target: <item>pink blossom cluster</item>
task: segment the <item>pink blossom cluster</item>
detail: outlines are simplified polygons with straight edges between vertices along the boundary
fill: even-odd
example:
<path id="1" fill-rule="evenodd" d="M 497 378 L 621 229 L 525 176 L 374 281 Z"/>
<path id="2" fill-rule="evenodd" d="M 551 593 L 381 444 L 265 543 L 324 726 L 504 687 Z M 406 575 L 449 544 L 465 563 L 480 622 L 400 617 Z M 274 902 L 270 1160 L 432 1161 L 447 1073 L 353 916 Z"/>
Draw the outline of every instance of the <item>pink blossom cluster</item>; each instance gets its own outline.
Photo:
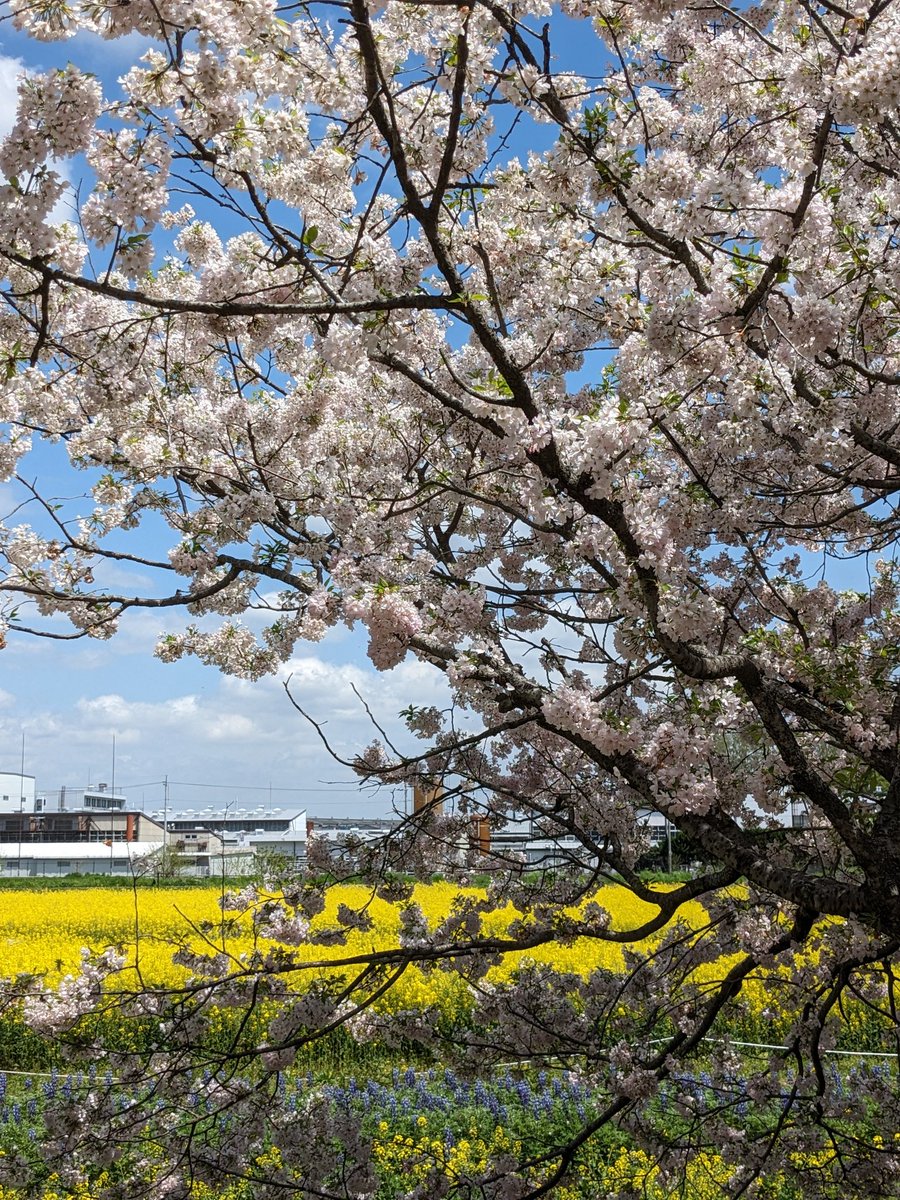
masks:
<path id="1" fill-rule="evenodd" d="M 379 592 L 347 600 L 344 606 L 345 615 L 351 620 L 363 620 L 369 632 L 368 655 L 377 670 L 387 670 L 397 665 L 405 656 L 410 641 L 420 630 L 422 623 L 418 608 L 412 600 L 395 590 L 384 589 Z"/>

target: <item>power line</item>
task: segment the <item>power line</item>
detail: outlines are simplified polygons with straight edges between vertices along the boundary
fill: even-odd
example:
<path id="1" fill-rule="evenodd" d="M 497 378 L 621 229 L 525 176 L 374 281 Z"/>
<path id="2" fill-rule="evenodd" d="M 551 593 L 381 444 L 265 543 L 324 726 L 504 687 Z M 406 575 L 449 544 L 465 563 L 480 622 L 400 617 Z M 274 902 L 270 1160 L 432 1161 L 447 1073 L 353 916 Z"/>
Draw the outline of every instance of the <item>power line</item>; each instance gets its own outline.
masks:
<path id="1" fill-rule="evenodd" d="M 254 791 L 296 793 L 328 791 L 329 792 L 356 793 L 362 790 L 358 787 L 346 786 L 337 786 L 324 782 L 317 787 L 294 787 L 274 786 L 270 788 L 268 784 L 250 785 L 239 785 L 232 783 L 207 783 L 171 780 L 167 781 L 170 786 L 213 789 L 220 791 L 232 792 L 237 791 Z M 158 780 L 145 783 L 130 784 L 123 787 L 121 791 L 133 791 L 137 789 L 155 786 L 163 786 L 164 780 Z"/>
<path id="2" fill-rule="evenodd" d="M 170 781 L 170 785 L 176 786 L 212 788 L 219 790 L 243 790 L 285 792 L 317 792 L 325 788 L 331 791 L 355 792 L 360 789 L 356 787 L 349 787 L 333 786 L 325 782 L 316 787 L 271 787 L 267 784 L 253 785 L 242 785 L 207 783 L 194 783 L 182 781 Z"/>

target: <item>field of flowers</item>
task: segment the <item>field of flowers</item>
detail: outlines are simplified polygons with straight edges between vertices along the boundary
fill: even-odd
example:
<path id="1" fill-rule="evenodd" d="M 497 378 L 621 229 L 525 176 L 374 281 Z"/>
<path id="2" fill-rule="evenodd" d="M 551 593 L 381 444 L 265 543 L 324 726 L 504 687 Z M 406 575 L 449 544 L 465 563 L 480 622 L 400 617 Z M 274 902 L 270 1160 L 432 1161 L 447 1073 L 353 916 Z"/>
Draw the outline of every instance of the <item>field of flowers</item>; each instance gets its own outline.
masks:
<path id="1" fill-rule="evenodd" d="M 490 1086 L 466 1083 L 447 1070 L 394 1069 L 385 1081 L 352 1077 L 339 1085 L 322 1085 L 311 1072 L 281 1081 L 278 1104 L 301 1120 L 308 1098 L 325 1096 L 338 1109 L 361 1118 L 371 1137 L 380 1183 L 375 1200 L 394 1200 L 438 1168 L 451 1184 L 477 1175 L 496 1154 L 534 1154 L 573 1134 L 598 1108 L 591 1090 L 572 1073 L 539 1073 L 532 1081 L 507 1071 Z M 570 1181 L 554 1189 L 555 1200 L 596 1200 L 601 1196 L 618 1200 L 720 1200 L 731 1169 L 721 1155 L 710 1149 L 699 1151 L 687 1162 L 684 1182 L 674 1190 L 663 1182 L 657 1162 L 625 1134 L 608 1132 L 596 1138 L 580 1156 Z M 104 1082 L 94 1068 L 78 1074 L 0 1075 L 0 1174 L 5 1157 L 24 1154 L 38 1141 L 43 1121 L 57 1108 L 103 1084 L 114 1086 L 109 1075 Z M 35 1184 L 26 1194 L 39 1200 L 105 1200 L 114 1175 L 101 1169 L 91 1181 L 64 1184 L 57 1172 L 37 1170 Z M 664 1088 L 655 1104 L 657 1120 L 663 1123 L 676 1095 L 689 1091 L 699 1100 L 718 1103 L 703 1075 L 680 1074 Z M 805 1200 L 805 1191 L 781 1171 L 766 1175 L 755 1194 L 763 1200 Z M 191 1190 L 191 1200 L 255 1200 L 254 1183 L 242 1181 L 214 1190 L 198 1182 Z M 809 1172 L 826 1173 L 835 1154 L 795 1156 Z M 274 1166 L 284 1167 L 275 1146 L 251 1165 L 261 1173 Z M 834 1200 L 856 1200 L 856 1194 L 820 1183 L 816 1194 Z M 851 1070 L 846 1083 L 851 1088 L 868 1073 L 884 1074 L 886 1066 Z M 25 1191 L 0 1184 L 0 1200 L 27 1200 Z M 737 1079 L 734 1092 L 745 1106 L 750 1102 Z M 124 1107 L 133 1097 L 124 1091 L 119 1099 Z"/>
<path id="2" fill-rule="evenodd" d="M 211 927 L 217 939 L 224 925 L 229 950 L 236 955 L 251 948 L 250 924 L 223 914 L 217 888 L 145 888 L 133 892 L 99 888 L 87 888 L 68 892 L 0 892 L 0 976 L 7 978 L 22 974 L 43 974 L 51 986 L 79 967 L 82 946 L 100 950 L 107 946 L 133 947 L 139 932 L 142 971 L 149 980 L 176 982 L 183 974 L 172 964 L 171 945 L 173 936 L 203 926 Z M 344 885 L 330 889 L 326 909 L 312 920 L 312 928 L 332 925 L 340 903 L 356 908 L 366 904 L 375 927 L 368 932 L 352 932 L 341 954 L 396 944 L 400 930 L 399 907 L 375 896 L 363 885 Z M 588 973 L 598 967 L 619 971 L 623 963 L 621 947 L 610 943 L 581 941 L 568 945 L 543 946 L 527 953 L 532 961 L 545 962 L 561 970 Z M 612 928 L 624 929 L 647 920 L 656 911 L 623 887 L 609 886 L 602 889 L 602 906 L 610 913 Z M 478 888 L 461 889 L 450 883 L 418 884 L 412 896 L 433 926 L 445 917 L 457 895 L 483 896 Z M 510 906 L 486 917 L 484 932 L 488 936 L 504 934 L 513 918 L 521 915 Z M 508 954 L 495 979 L 512 973 L 522 960 L 522 953 Z M 701 905 L 694 902 L 683 909 L 684 919 L 701 923 L 706 917 Z M 321 948 L 309 949 L 310 957 L 322 958 Z"/>
<path id="3" fill-rule="evenodd" d="M 177 888 L 124 891 L 89 888 L 71 892 L 0 892 L 0 979 L 39 974 L 50 989 L 80 968 L 82 947 L 101 952 L 107 945 L 124 949 L 132 963 L 139 952 L 141 974 L 146 983 L 178 986 L 190 972 L 172 962 L 173 940 L 180 935 L 190 936 L 196 946 L 204 943 L 192 933 L 200 929 L 237 959 L 254 947 L 254 936 L 249 920 L 222 910 L 218 889 Z M 345 945 L 336 950 L 319 947 L 300 947 L 299 957 L 314 961 L 398 945 L 401 910 L 360 885 L 343 885 L 329 890 L 326 908 L 311 921 L 312 929 L 333 926 L 338 906 L 366 907 L 374 925 L 369 931 L 350 931 Z M 524 962 L 548 964 L 556 970 L 587 975 L 598 968 L 621 971 L 624 953 L 618 944 L 582 939 L 564 945 L 552 944 L 525 952 L 510 952 L 486 977 L 491 984 L 509 980 Z M 459 976 L 410 969 L 375 1006 L 382 1012 L 436 1008 L 449 1017 L 470 1003 L 467 986 Z M 604 887 L 601 901 L 610 914 L 612 928 L 623 929 L 638 925 L 655 913 L 653 907 L 638 900 L 625 887 Z M 416 886 L 413 896 L 433 928 L 445 917 L 460 889 L 447 882 Z M 484 936 L 502 936 L 520 912 L 508 905 L 484 919 Z M 686 906 L 685 919 L 701 923 L 706 917 L 699 903 Z M 461 894 L 484 895 L 477 888 L 463 889 Z M 297 980 L 297 986 L 310 982 L 311 974 Z"/>
<path id="4" fill-rule="evenodd" d="M 279 1109 L 301 1112 L 311 1096 L 361 1120 L 372 1142 L 379 1183 L 376 1200 L 394 1200 L 437 1169 L 452 1183 L 478 1172 L 496 1154 L 533 1154 L 571 1138 L 596 1111 L 601 1101 L 572 1069 L 531 1071 L 514 1066 L 490 1082 L 467 1082 L 441 1067 L 408 1060 L 375 1044 L 360 1047 L 342 1034 L 316 1047 L 279 1078 Z M 83 949 L 119 948 L 148 984 L 177 987 L 187 978 L 188 969 L 172 962 L 174 942 L 225 948 L 236 963 L 256 945 L 250 919 L 224 905 L 218 889 L 141 889 L 131 892 L 98 888 L 66 892 L 7 892 L 0 895 L 0 976 L 9 980 L 37 980 L 49 991 L 78 970 Z M 26 1193 L 2 1182 L 4 1160 L 27 1158 L 53 1108 L 103 1085 L 115 1093 L 116 1084 L 107 1064 L 66 1074 L 59 1046 L 25 1028 L 20 1008 L 10 1003 L 0 1015 L 0 1179 L 0 1200 L 21 1200 Z M 667 1200 L 672 1194 L 653 1159 L 625 1134 L 609 1130 L 592 1139 L 578 1158 L 568 1182 L 553 1191 L 558 1200 L 640 1195 L 649 1200 Z M 312 920 L 313 928 L 333 925 L 339 904 L 368 907 L 373 927 L 349 932 L 347 944 L 331 952 L 322 946 L 300 948 L 310 962 L 398 944 L 401 910 L 362 887 L 346 885 L 331 890 L 326 909 Z M 627 965 L 621 945 L 583 938 L 504 956 L 486 978 L 500 985 L 524 966 L 542 964 L 586 978 L 599 969 L 618 975 Z M 377 1003 L 382 1011 L 420 1010 L 457 1020 L 471 1002 L 470 989 L 459 974 L 411 969 Z M 770 1041 L 780 1033 L 772 978 L 752 980 L 727 1032 L 735 1038 Z M 692 1095 L 699 1108 L 726 1103 L 741 1112 L 751 1105 L 738 1076 L 728 1097 L 708 1095 L 709 1085 L 700 1071 L 673 1079 L 652 1102 L 654 1121 L 672 1122 L 676 1096 Z M 713 1149 L 704 1149 L 687 1163 L 683 1200 L 713 1200 L 731 1169 Z M 96 1200 L 111 1181 L 100 1170 L 89 1182 L 67 1183 L 41 1167 L 38 1155 L 30 1194 L 42 1200 Z M 624 888 L 607 885 L 592 898 L 608 912 L 613 929 L 636 928 L 655 911 Z M 460 890 L 451 884 L 417 885 L 413 897 L 433 927 L 445 918 Z M 855 1046 L 881 1044 L 883 1030 L 871 1014 L 850 1004 L 844 1014 L 844 1039 Z M 195 1184 L 190 1200 L 254 1200 L 253 1184 L 238 1181 L 222 1190 Z M 758 1194 L 766 1200 L 801 1200 L 795 1183 L 774 1171 Z M 502 936 L 519 913 L 509 905 L 490 916 L 483 932 Z M 124 1049 L 135 1048 L 145 1031 L 123 1027 L 109 1040 Z M 705 963 L 696 974 L 701 986 L 722 976 L 729 962 Z M 887 1070 L 875 1060 L 842 1073 L 839 1086 L 853 1089 L 855 1073 Z M 698 930 L 709 919 L 701 904 L 688 904 L 681 918 Z M 326 967 L 297 976 L 296 988 L 332 970 Z M 234 1013 L 222 1012 L 222 1038 L 228 1039 Z M 653 948 L 650 942 L 629 945 L 628 952 L 640 954 Z M 126 1107 L 135 1097 L 124 1092 L 116 1102 Z M 809 1165 L 827 1171 L 827 1161 Z"/>
<path id="5" fill-rule="evenodd" d="M 95 888 L 66 891 L 0 891 L 0 979 L 40 975 L 48 988 L 55 988 L 65 976 L 78 971 L 83 947 L 98 952 L 109 946 L 121 948 L 133 963 L 138 949 L 143 980 L 151 984 L 178 986 L 189 972 L 172 962 L 173 942 L 180 936 L 203 946 L 199 932 L 238 959 L 252 949 L 255 939 L 248 917 L 223 911 L 218 888 L 178 888 L 126 890 Z M 368 931 L 349 930 L 345 945 L 333 950 L 319 946 L 299 947 L 299 956 L 311 962 L 398 945 L 401 909 L 358 884 L 330 888 L 325 910 L 312 919 L 311 929 L 333 926 L 338 905 L 367 909 L 374 925 Z M 494 985 L 510 980 L 524 964 L 542 964 L 586 977 L 599 968 L 618 973 L 624 967 L 621 944 L 581 938 L 506 954 L 486 977 Z M 428 1009 L 452 1016 L 471 1002 L 467 986 L 459 976 L 410 969 L 375 1006 L 381 1011 Z M 783 1023 L 776 1003 L 777 981 L 770 976 L 749 979 L 733 1019 L 733 1037 L 771 1042 Z M 591 898 L 609 913 L 611 929 L 636 928 L 656 911 L 623 886 L 606 885 Z M 446 917 L 457 895 L 482 896 L 484 891 L 441 882 L 417 885 L 412 896 L 433 928 Z M 860 1050 L 880 1047 L 883 1029 L 864 1006 L 847 1006 L 841 1043 Z M 520 913 L 509 905 L 485 916 L 484 936 L 502 936 Z M 694 977 L 699 985 L 715 984 L 732 964 L 728 958 L 700 966 Z M 695 929 L 705 925 L 708 916 L 700 903 L 691 901 L 680 909 L 679 919 Z M 651 949 L 659 937 L 629 944 L 628 950 L 639 955 Z M 4 1036 L 0 1028 L 0 1068 L 15 1065 L 4 1056 Z M 296 986 L 309 983 L 313 972 L 298 978 Z"/>

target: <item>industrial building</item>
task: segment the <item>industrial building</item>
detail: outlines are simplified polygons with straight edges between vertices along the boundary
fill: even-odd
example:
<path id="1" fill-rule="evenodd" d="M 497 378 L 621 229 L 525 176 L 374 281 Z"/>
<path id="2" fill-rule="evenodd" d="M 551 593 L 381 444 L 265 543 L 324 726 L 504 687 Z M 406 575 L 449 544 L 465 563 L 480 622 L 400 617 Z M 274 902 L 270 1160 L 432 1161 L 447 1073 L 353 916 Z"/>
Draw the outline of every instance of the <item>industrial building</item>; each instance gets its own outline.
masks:
<path id="1" fill-rule="evenodd" d="M 194 812 L 178 812 L 165 822 L 172 847 L 186 854 L 192 845 L 215 838 L 220 849 L 211 853 L 225 856 L 228 873 L 235 874 L 249 868 L 255 856 L 276 854 L 300 863 L 305 862 L 307 845 L 307 812 L 260 806 L 256 808 L 216 810 L 210 808 Z M 154 817 L 163 817 L 162 813 L 153 813 Z"/>
<path id="2" fill-rule="evenodd" d="M 39 877 L 83 873 L 129 876 L 164 845 L 165 835 L 163 826 L 139 810 L 128 810 L 126 797 L 112 791 L 104 784 L 76 791 L 61 790 L 47 795 L 36 795 L 33 776 L 7 772 L 0 774 L 0 877 Z"/>
<path id="3" fill-rule="evenodd" d="M 277 856 L 300 864 L 306 862 L 308 838 L 314 836 L 332 844 L 336 852 L 343 839 L 373 841 L 387 836 L 400 826 L 399 818 L 307 818 L 306 812 L 259 805 L 253 809 L 230 806 L 173 812 L 166 807 L 149 813 L 129 807 L 127 797 L 102 783 L 83 789 L 66 789 L 44 794 L 36 794 L 34 776 L 13 772 L 0 772 L 0 876 L 52 876 L 79 872 L 127 875 L 153 869 L 154 856 L 166 848 L 178 856 L 178 871 L 199 876 L 248 873 L 260 856 Z M 578 862 L 585 852 L 579 840 L 568 834 L 550 835 L 531 818 L 512 813 L 501 828 L 492 828 L 483 816 L 474 815 L 458 852 L 488 868 L 515 863 L 537 868 L 561 867 Z M 668 830 L 663 816 L 645 808 L 637 815 L 654 845 L 666 839 Z M 413 790 L 413 812 L 443 812 L 443 798 L 439 792 L 418 787 Z"/>
<path id="4" fill-rule="evenodd" d="M 191 875 L 240 874 L 251 870 L 258 855 L 276 854 L 302 863 L 306 858 L 306 813 L 261 806 L 255 809 L 225 808 L 173 813 L 164 808 L 150 814 L 129 806 L 128 797 L 103 783 L 81 789 L 62 788 L 54 792 L 37 794 L 34 777 L 20 772 L 0 772 L 0 877 L 48 876 L 81 873 L 122 875 L 153 873 L 164 849 L 177 857 L 178 872 Z"/>

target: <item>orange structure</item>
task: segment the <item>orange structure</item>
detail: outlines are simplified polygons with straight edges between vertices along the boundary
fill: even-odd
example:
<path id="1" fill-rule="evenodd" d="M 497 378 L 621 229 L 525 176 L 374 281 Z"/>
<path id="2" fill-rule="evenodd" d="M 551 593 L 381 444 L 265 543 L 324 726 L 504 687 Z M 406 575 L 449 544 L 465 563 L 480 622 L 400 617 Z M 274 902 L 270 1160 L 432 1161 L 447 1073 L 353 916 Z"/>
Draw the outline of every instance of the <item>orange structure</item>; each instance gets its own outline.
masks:
<path id="1" fill-rule="evenodd" d="M 442 789 L 435 787 L 429 787 L 417 782 L 413 787 L 413 813 L 417 814 L 426 811 L 433 816 L 439 816 L 443 815 Z"/>

